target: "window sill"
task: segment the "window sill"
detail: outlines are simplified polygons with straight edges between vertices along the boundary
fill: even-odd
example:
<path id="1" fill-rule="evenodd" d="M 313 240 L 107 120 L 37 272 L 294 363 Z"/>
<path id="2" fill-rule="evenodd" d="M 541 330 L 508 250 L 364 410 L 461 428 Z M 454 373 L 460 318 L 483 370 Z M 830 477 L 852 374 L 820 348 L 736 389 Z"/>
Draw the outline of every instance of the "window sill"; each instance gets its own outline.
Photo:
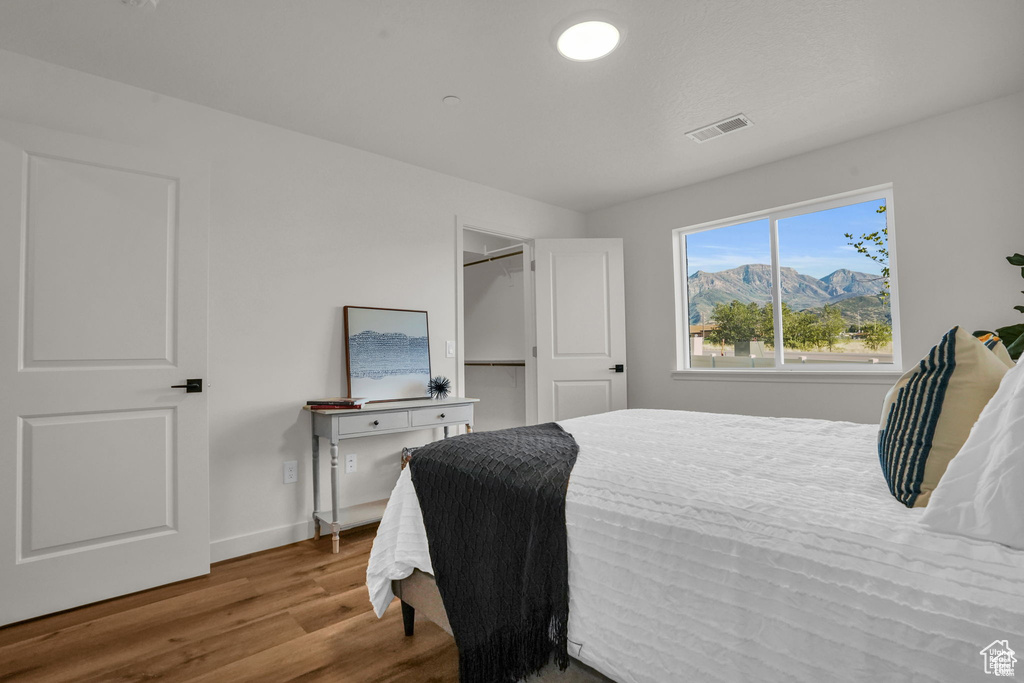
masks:
<path id="1" fill-rule="evenodd" d="M 819 384 L 864 384 L 892 386 L 904 373 L 900 371 L 799 371 L 777 370 L 720 370 L 694 370 L 674 371 L 670 374 L 674 380 L 687 381 L 723 381 L 800 383 Z"/>

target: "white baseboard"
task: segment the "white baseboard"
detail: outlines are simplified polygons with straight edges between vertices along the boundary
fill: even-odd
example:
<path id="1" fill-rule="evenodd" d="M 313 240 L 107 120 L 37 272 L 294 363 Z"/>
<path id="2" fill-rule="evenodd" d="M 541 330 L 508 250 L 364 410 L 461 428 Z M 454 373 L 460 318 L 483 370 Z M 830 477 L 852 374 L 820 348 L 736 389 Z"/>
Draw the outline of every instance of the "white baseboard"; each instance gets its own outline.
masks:
<path id="1" fill-rule="evenodd" d="M 306 521 L 213 541 L 210 547 L 211 563 L 217 562 L 257 552 L 274 548 L 312 538 L 314 532 L 312 519 Z M 341 510 L 340 520 L 343 530 L 380 521 L 387 501 L 380 501 Z M 330 536 L 330 531 L 322 531 L 322 538 Z M 322 541 L 329 544 L 329 540 Z"/>

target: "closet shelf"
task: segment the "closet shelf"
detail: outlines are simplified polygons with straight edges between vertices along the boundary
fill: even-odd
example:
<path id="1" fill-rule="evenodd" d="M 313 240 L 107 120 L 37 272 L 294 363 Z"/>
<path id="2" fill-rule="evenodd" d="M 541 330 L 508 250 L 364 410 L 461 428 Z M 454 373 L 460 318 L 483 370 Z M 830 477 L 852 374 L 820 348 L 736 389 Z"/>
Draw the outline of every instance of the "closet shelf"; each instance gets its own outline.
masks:
<path id="1" fill-rule="evenodd" d="M 473 360 L 464 362 L 464 366 L 510 366 L 525 367 L 525 361 L 519 360 Z"/>
<path id="2" fill-rule="evenodd" d="M 464 263 L 464 267 L 467 267 L 506 258 L 523 254 L 523 250 L 499 256 L 491 257 L 480 260 Z"/>

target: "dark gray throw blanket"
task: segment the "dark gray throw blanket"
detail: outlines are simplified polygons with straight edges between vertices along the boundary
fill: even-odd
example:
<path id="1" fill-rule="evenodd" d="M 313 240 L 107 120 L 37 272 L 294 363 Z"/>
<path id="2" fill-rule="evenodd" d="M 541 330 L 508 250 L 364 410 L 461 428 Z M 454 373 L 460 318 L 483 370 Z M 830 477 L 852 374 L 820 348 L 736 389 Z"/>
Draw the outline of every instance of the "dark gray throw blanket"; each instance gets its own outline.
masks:
<path id="1" fill-rule="evenodd" d="M 565 499 L 568 480 L 579 449 L 573 437 L 554 422 L 542 425 L 468 434 L 438 441 L 418 449 L 410 463 L 412 479 L 421 507 L 435 579 L 459 649 L 460 683 L 511 683 L 539 670 L 554 652 L 555 663 L 563 670 L 568 666 L 567 644 L 568 588 Z"/>

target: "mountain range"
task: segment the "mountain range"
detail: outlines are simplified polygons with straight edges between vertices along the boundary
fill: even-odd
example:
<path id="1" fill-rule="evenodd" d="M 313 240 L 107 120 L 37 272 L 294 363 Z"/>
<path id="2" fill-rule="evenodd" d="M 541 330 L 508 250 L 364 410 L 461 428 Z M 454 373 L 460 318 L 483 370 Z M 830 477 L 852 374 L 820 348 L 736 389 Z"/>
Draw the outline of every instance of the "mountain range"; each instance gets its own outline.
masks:
<path id="1" fill-rule="evenodd" d="M 784 267 L 780 269 L 782 298 L 794 311 L 819 308 L 827 304 L 845 303 L 839 306 L 850 323 L 883 320 L 888 316 L 888 307 L 879 295 L 884 286 L 878 275 L 843 269 L 839 269 L 820 279 L 800 273 L 792 268 Z M 755 302 L 763 305 L 772 299 L 771 287 L 772 279 L 771 265 L 747 264 L 730 269 L 711 273 L 698 270 L 688 278 L 689 308 L 691 325 L 709 321 L 711 312 L 717 304 L 738 301 L 745 303 Z"/>

